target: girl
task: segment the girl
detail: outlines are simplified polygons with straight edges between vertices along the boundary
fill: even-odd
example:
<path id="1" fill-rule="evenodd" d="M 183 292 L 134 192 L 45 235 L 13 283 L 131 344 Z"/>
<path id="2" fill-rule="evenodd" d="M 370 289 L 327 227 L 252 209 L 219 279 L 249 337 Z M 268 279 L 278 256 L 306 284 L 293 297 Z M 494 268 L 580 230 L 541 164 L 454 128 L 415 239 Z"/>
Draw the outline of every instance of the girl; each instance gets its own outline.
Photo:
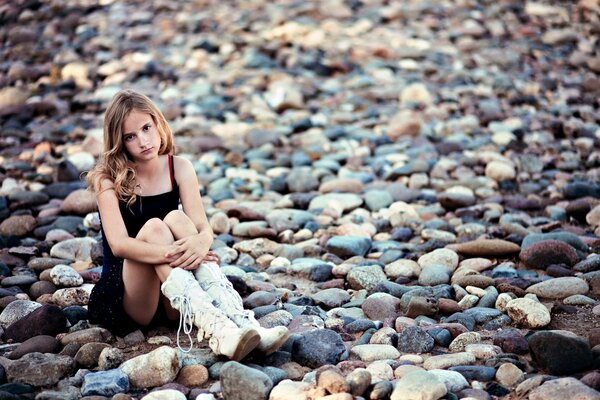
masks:
<path id="1" fill-rule="evenodd" d="M 100 215 L 104 257 L 102 275 L 91 294 L 88 307 L 90 320 L 118 333 L 126 333 L 166 318 L 179 321 L 177 344 L 179 348 L 179 333 L 182 327 L 188 336 L 194 324 L 199 329 L 198 340 L 209 337 L 209 346 L 217 354 L 239 361 L 256 347 L 266 353 L 274 352 L 288 337 L 287 327 L 261 328 L 251 312 L 243 309 L 241 298 L 219 268 L 217 256 L 209 250 L 213 240 L 213 234 L 204 211 L 195 170 L 188 160 L 173 156 L 174 149 L 173 136 L 164 116 L 148 97 L 131 90 L 125 90 L 116 94 L 107 108 L 104 120 L 104 153 L 98 163 L 87 175 L 88 186 L 95 192 Z M 179 201 L 184 209 L 179 211 Z"/>

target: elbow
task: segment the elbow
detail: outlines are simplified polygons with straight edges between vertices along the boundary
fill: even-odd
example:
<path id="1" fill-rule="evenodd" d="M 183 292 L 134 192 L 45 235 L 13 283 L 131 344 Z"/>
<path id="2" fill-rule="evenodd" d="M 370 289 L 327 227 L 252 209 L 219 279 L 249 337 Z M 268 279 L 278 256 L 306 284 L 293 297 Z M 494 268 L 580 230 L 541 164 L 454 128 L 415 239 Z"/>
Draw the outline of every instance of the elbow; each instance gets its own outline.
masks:
<path id="1" fill-rule="evenodd" d="M 125 258 L 123 255 L 123 246 L 117 242 L 118 243 L 109 243 L 109 245 L 114 256 L 120 258 Z"/>

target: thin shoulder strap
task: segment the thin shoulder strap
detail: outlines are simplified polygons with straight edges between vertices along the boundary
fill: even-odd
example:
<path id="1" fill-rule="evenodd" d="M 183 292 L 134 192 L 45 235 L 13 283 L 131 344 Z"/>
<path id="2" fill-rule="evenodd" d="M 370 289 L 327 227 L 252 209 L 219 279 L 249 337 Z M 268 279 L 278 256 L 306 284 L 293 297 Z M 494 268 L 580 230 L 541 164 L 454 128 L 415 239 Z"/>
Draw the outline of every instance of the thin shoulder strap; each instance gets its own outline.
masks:
<path id="1" fill-rule="evenodd" d="M 170 173 L 170 177 L 171 181 L 172 189 L 175 189 L 176 185 L 175 177 L 174 174 L 174 170 L 173 155 L 169 154 L 168 157 L 169 169 Z"/>

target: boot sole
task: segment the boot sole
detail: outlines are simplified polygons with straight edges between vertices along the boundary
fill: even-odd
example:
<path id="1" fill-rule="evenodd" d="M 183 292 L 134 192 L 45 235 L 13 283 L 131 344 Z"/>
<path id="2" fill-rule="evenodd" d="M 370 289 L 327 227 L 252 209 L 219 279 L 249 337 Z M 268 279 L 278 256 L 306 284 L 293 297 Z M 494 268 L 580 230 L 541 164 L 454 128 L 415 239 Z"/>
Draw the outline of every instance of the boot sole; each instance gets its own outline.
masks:
<path id="1" fill-rule="evenodd" d="M 250 352 L 256 348 L 260 341 L 260 336 L 256 330 L 251 329 L 246 331 L 240 339 L 239 343 L 230 359 L 235 361 L 239 361 L 246 357 Z"/>
<path id="2" fill-rule="evenodd" d="M 289 337 L 291 333 L 292 332 L 288 332 L 278 340 L 270 345 L 270 346 L 263 348 L 257 347 L 257 349 L 265 355 L 269 355 L 276 351 L 286 342 Z"/>

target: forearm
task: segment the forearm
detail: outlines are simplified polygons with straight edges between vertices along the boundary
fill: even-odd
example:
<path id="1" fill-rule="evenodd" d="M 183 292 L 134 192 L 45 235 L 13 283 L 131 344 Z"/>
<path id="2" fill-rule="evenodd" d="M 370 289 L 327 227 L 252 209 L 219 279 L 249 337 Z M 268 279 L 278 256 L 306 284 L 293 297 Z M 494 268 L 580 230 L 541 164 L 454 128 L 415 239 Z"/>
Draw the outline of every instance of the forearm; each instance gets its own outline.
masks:
<path id="1" fill-rule="evenodd" d="M 168 246 L 164 245 L 146 242 L 135 238 L 128 237 L 119 241 L 119 243 L 111 247 L 114 255 L 118 257 L 144 263 L 155 265 L 164 264 L 169 262 L 166 256 L 168 250 Z"/>

